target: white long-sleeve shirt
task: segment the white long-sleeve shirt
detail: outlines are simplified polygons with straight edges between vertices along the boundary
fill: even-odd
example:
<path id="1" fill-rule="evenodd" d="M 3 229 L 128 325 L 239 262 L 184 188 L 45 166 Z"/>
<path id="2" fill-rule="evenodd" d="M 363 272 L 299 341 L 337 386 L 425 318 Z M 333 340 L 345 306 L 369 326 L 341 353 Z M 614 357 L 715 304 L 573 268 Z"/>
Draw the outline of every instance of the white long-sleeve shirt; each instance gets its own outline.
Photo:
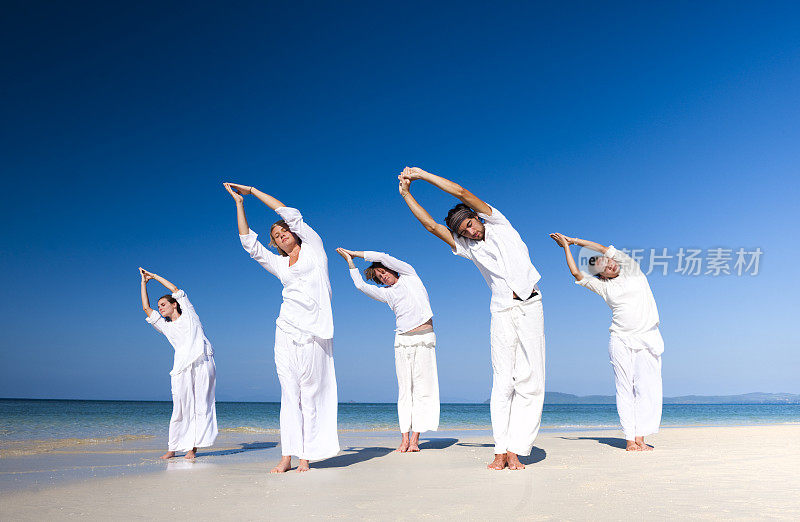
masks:
<path id="1" fill-rule="evenodd" d="M 279 327 L 289 325 L 288 330 L 295 329 L 322 339 L 333 339 L 333 323 L 331 303 L 331 287 L 329 279 L 327 258 L 321 237 L 304 221 L 300 212 L 296 209 L 288 207 L 281 207 L 275 210 L 286 222 L 290 230 L 302 240 L 299 257 L 293 265 L 289 266 L 289 257 L 273 253 L 263 246 L 257 239 L 257 234 L 251 230 L 245 235 L 239 235 L 242 245 L 252 258 L 280 280 L 283 286 L 282 296 L 283 300 L 276 323 Z"/>
<path id="2" fill-rule="evenodd" d="M 541 276 L 531 262 L 528 248 L 506 217 L 491 205 L 492 215 L 477 213 L 484 221 L 485 232 L 483 240 L 478 241 L 466 238 L 458 234 L 452 233 L 455 244 L 454 254 L 473 261 L 485 279 L 492 293 L 489 311 L 496 312 L 509 308 L 515 304 L 513 293 L 525 301 L 534 290 Z"/>
<path id="3" fill-rule="evenodd" d="M 396 332 L 405 333 L 425 323 L 433 317 L 426 288 L 414 269 L 411 265 L 382 252 L 364 251 L 364 259 L 369 262 L 379 262 L 389 269 L 399 273 L 399 278 L 395 284 L 387 287 L 380 287 L 366 283 L 357 268 L 350 269 L 350 274 L 356 287 L 366 295 L 378 301 L 387 303 L 396 316 Z"/>
<path id="4" fill-rule="evenodd" d="M 199 318 L 193 306 L 188 299 L 184 291 L 180 289 L 173 293 L 172 297 L 178 301 L 181 309 L 181 316 L 176 321 L 166 321 L 156 310 L 152 310 L 146 321 L 151 324 L 154 328 L 165 336 L 174 349 L 174 363 L 170 375 L 175 375 L 185 370 L 203 356 L 213 356 L 213 347 L 205 335 Z"/>
<path id="5" fill-rule="evenodd" d="M 604 256 L 614 259 L 620 266 L 619 276 L 611 279 L 603 279 L 586 274 L 581 280 L 576 283 L 600 295 L 612 310 L 612 323 L 609 329 L 610 333 L 622 336 L 646 334 L 659 324 L 659 317 L 655 300 L 646 276 L 642 271 L 638 263 L 629 256 L 618 250 L 613 246 L 609 246 Z"/>

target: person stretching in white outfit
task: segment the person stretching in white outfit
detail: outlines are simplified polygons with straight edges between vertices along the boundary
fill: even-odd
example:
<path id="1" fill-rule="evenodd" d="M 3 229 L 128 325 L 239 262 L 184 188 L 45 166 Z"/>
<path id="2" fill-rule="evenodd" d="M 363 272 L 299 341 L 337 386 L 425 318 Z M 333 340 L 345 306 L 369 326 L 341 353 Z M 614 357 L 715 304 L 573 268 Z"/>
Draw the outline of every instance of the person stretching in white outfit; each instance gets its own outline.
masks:
<path id="1" fill-rule="evenodd" d="M 545 385 L 545 344 L 541 296 L 536 285 L 541 277 L 530 261 L 529 251 L 519 234 L 501 213 L 456 183 L 417 168 L 406 167 L 400 175 L 399 192 L 412 212 L 427 230 L 447 243 L 455 254 L 473 261 L 487 282 L 492 292 L 490 339 L 493 382 L 490 404 L 492 427 L 495 444 L 493 461 L 487 466 L 491 469 L 525 469 L 518 456 L 529 456 L 540 427 Z M 464 202 L 450 210 L 445 220 L 447 227 L 435 222 L 426 210 L 419 205 L 409 191 L 411 180 L 422 179 Z"/>
<path id="2" fill-rule="evenodd" d="M 194 459 L 198 448 L 212 446 L 218 433 L 215 406 L 215 378 L 216 372 L 212 346 L 205 335 L 198 315 L 184 292 L 162 277 L 140 267 L 142 304 L 148 323 L 165 336 L 174 349 L 174 363 L 171 373 L 171 388 L 173 403 L 173 411 L 169 427 L 168 451 L 159 458 L 166 459 L 174 457 L 177 451 L 186 451 L 185 459 Z M 146 284 L 150 279 L 156 279 L 172 292 L 158 299 L 158 312 L 150 308 Z"/>
<path id="3" fill-rule="evenodd" d="M 366 251 L 352 251 L 337 247 L 337 251 L 346 261 L 350 269 L 350 275 L 356 287 L 369 297 L 388 304 L 396 316 L 395 359 L 398 384 L 398 415 L 402 440 L 397 452 L 418 452 L 420 432 L 438 430 L 440 409 L 438 380 L 435 351 L 436 339 L 433 329 L 433 316 L 425 286 L 411 265 L 382 252 Z M 358 257 L 372 263 L 363 273 L 367 278 L 385 286 L 379 287 L 365 283 L 353 262 L 352 257 Z"/>
<path id="4" fill-rule="evenodd" d="M 225 187 L 236 202 L 238 228 L 242 246 L 253 259 L 278 278 L 283 286 L 283 301 L 276 323 L 274 356 L 281 390 L 280 431 L 282 459 L 270 472 L 281 473 L 290 469 L 292 455 L 299 457 L 298 473 L 309 470 L 309 461 L 332 457 L 339 452 L 337 428 L 337 391 L 333 355 L 333 322 L 331 306 L 331 288 L 328 273 L 327 258 L 321 237 L 306 223 L 298 210 L 288 207 L 273 197 L 251 186 L 225 183 Z M 270 227 L 270 245 L 275 247 L 280 254 L 271 253 L 257 239 L 257 234 L 250 229 L 244 212 L 243 195 L 253 195 L 282 217 Z"/>
<path id="5" fill-rule="evenodd" d="M 658 432 L 662 410 L 662 400 L 661 355 L 664 350 L 664 343 L 659 330 L 659 318 L 655 300 L 646 277 L 635 260 L 612 246 L 606 247 L 597 243 L 556 233 L 549 235 L 565 250 L 566 260 L 570 271 L 578 284 L 600 295 L 612 310 L 612 324 L 610 328 L 609 354 L 615 377 L 617 409 L 627 444 L 626 451 L 648 451 L 654 448 L 644 443 L 644 437 Z M 595 263 L 591 266 L 595 276 L 584 274 L 577 268 L 570 250 L 570 245 L 577 245 L 604 254 L 593 259 Z"/>

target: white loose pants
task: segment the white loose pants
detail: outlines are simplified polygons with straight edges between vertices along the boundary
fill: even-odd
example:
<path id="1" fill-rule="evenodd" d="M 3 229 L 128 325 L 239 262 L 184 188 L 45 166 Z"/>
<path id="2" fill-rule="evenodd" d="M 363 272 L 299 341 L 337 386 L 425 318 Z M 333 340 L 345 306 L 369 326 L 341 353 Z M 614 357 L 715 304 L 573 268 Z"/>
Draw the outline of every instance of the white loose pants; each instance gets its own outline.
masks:
<path id="1" fill-rule="evenodd" d="M 436 340 L 434 331 L 422 333 L 397 334 L 395 340 L 395 359 L 398 384 L 398 419 L 401 433 L 434 431 L 438 429 L 440 410 L 438 378 L 435 350 Z"/>
<path id="2" fill-rule="evenodd" d="M 633 441 L 637 437 L 658 433 L 662 411 L 662 398 L 661 356 L 653 353 L 646 344 L 634 336 L 622 337 L 611 334 L 609 344 L 609 354 L 614 373 L 616 388 L 616 402 L 621 424 L 626 440 Z"/>
<path id="3" fill-rule="evenodd" d="M 524 456 L 529 455 L 539 430 L 544 399 L 545 375 L 545 344 L 542 301 L 539 296 L 492 315 L 490 333 L 493 382 L 490 404 L 492 426 L 495 443 L 495 454 L 511 452 Z"/>
<path id="4" fill-rule="evenodd" d="M 322 339 L 307 335 L 286 332 L 276 327 L 275 346 L 275 363 L 281 387 L 280 431 L 282 456 L 296 456 L 301 459 L 310 460 L 324 459 L 336 455 L 339 451 L 337 428 L 338 399 L 333 356 L 333 339 Z"/>
<path id="5" fill-rule="evenodd" d="M 169 438 L 168 447 L 169 451 L 188 451 L 194 448 L 208 447 L 213 444 L 218 433 L 215 406 L 215 365 L 213 356 L 208 356 L 197 360 L 192 366 L 177 374 L 171 376 L 171 385 L 173 404 L 173 411 L 169 427 Z"/>

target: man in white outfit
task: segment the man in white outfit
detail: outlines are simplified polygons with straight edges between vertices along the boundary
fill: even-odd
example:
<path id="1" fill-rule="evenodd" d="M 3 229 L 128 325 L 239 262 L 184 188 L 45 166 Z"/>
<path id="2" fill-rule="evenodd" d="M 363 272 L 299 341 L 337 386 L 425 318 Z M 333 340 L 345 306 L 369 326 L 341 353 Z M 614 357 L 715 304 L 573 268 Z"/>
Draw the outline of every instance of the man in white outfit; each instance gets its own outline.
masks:
<path id="1" fill-rule="evenodd" d="M 489 285 L 492 295 L 490 304 L 491 320 L 490 336 L 493 383 L 490 404 L 493 434 L 495 441 L 494 460 L 487 466 L 491 469 L 525 469 L 518 456 L 529 456 L 539 430 L 544 398 L 545 366 L 545 348 L 542 300 L 537 285 L 540 275 L 531 262 L 528 248 L 504 215 L 456 183 L 417 168 L 406 168 L 400 175 L 400 193 L 412 212 L 426 229 L 447 243 L 455 254 L 473 261 Z M 446 227 L 435 222 L 426 210 L 419 205 L 409 191 L 411 180 L 422 179 L 464 202 L 450 210 L 446 219 Z"/>
<path id="2" fill-rule="evenodd" d="M 612 324 L 610 328 L 609 355 L 615 376 L 617 409 L 627 444 L 626 451 L 648 451 L 654 448 L 644 443 L 644 437 L 658 432 L 662 413 L 661 355 L 664 350 L 664 343 L 659 330 L 659 317 L 654 297 L 646 277 L 636 261 L 613 246 L 606 247 L 594 242 L 555 233 L 550 236 L 564 249 L 569 269 L 578 284 L 600 295 L 612 310 Z M 574 244 L 601 253 L 590 267 L 595 275 L 581 273 L 575 263 L 569 247 Z"/>

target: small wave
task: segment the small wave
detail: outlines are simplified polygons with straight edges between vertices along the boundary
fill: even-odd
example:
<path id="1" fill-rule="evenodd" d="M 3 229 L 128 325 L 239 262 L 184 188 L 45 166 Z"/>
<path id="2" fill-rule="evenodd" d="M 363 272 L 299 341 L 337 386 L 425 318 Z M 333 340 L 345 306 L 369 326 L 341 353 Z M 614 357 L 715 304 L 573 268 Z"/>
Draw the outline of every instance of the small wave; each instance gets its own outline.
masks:
<path id="1" fill-rule="evenodd" d="M 241 427 L 229 428 L 223 428 L 219 429 L 219 432 L 234 433 L 247 433 L 270 434 L 277 434 L 281 431 L 276 428 L 264 428 L 245 426 L 239 426 Z"/>
<path id="2" fill-rule="evenodd" d="M 35 440 L 12 441 L 4 442 L 0 448 L 0 458 L 31 455 L 51 452 L 65 448 L 92 445 L 116 443 L 153 438 L 153 435 L 135 435 L 126 434 L 118 436 L 106 437 L 74 438 Z"/>

